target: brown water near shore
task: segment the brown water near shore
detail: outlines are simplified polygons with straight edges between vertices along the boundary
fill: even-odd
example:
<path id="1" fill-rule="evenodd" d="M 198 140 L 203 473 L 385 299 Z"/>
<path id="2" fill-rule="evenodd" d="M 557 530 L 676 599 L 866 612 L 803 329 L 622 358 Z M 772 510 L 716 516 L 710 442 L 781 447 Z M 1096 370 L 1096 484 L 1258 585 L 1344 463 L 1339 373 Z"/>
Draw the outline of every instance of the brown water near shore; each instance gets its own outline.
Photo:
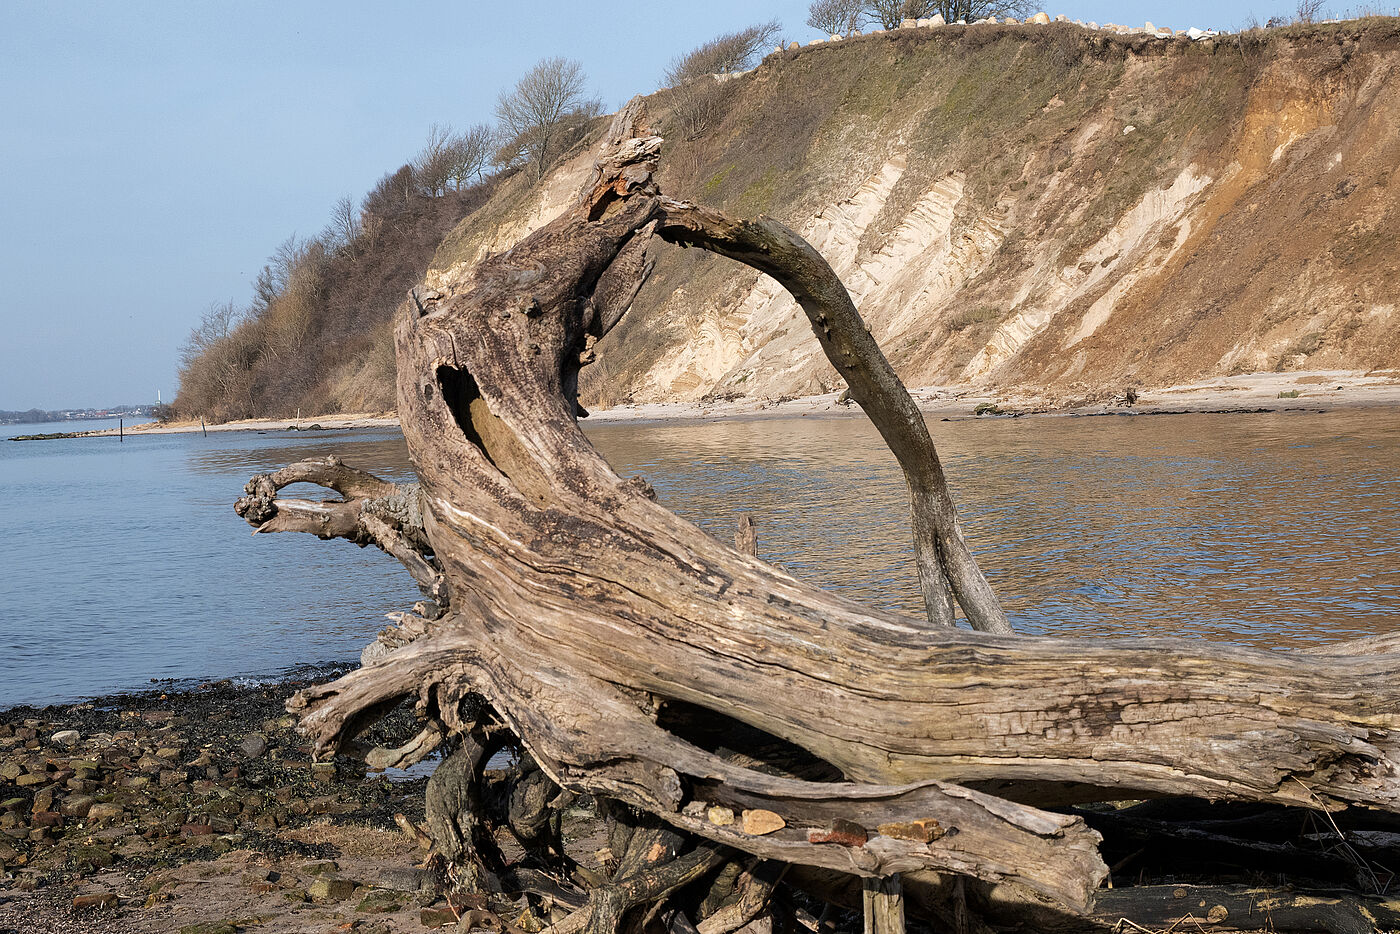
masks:
<path id="1" fill-rule="evenodd" d="M 971 544 L 1020 630 L 1083 637 L 1149 635 L 1226 640 L 1264 646 L 1312 643 L 1393 631 L 1400 611 L 1400 408 L 1383 407 L 1330 412 L 931 421 Z M 407 451 L 397 430 L 183 434 L 0 444 L 0 603 L 10 610 L 0 632 L 9 667 L 0 687 L 0 706 L 61 701 L 139 687 L 149 679 L 266 676 L 298 664 L 353 659 L 391 612 L 417 599 L 411 581 L 383 554 L 302 535 L 253 536 L 230 508 L 249 475 L 305 457 L 333 454 L 393 479 L 412 477 Z M 622 476 L 645 475 L 669 507 L 725 540 L 741 512 L 757 519 L 761 555 L 798 575 L 869 603 L 912 614 L 920 612 L 910 557 L 906 494 L 895 462 L 863 417 L 604 423 L 586 429 Z"/>
<path id="2" fill-rule="evenodd" d="M 1144 635 L 1227 640 L 1265 647 L 1320 642 L 1393 631 L 1400 614 L 1400 410 L 1380 409 L 1329 413 L 979 420 L 931 423 L 969 539 L 1019 631 L 1087 637 Z M 731 536 L 740 513 L 750 512 L 759 524 L 760 555 L 820 584 L 887 608 L 918 615 L 921 606 L 909 553 L 906 493 L 899 473 L 873 428 L 862 420 L 794 419 L 677 425 L 596 427 L 589 435 L 622 476 L 641 473 L 655 485 L 664 503 L 723 539 Z"/>

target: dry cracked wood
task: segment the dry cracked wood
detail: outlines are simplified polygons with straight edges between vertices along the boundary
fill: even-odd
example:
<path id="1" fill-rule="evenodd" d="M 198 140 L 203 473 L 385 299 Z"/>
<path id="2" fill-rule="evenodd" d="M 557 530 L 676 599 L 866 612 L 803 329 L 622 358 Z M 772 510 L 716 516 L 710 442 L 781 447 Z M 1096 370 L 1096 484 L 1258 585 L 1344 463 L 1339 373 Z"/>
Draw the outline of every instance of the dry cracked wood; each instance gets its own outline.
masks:
<path id="1" fill-rule="evenodd" d="M 659 195 L 651 175 L 660 140 L 621 133 L 577 207 L 502 254 L 489 257 L 447 295 L 401 307 L 396 326 L 399 414 L 421 484 L 422 532 L 451 591 L 451 611 L 370 665 L 292 701 L 322 751 L 339 747 L 388 701 L 413 695 L 451 731 L 469 727 L 456 708 L 469 695 L 480 696 L 560 786 L 618 800 L 659 816 L 684 831 L 765 858 L 871 876 L 934 869 L 1022 885 L 1065 906 L 1083 911 L 1105 873 L 1093 833 L 1079 820 L 1015 803 L 1163 794 L 1400 809 L 1400 702 L 1393 645 L 1363 654 L 1296 655 L 1162 640 L 1069 640 L 969 632 L 870 609 L 819 589 L 705 534 L 657 504 L 645 480 L 617 477 L 577 426 L 577 372 L 638 291 L 654 237 L 706 247 L 772 273 L 793 291 L 827 352 L 904 464 L 914 502 L 921 580 L 933 620 L 947 623 L 955 598 L 974 622 L 996 629 L 999 611 L 962 540 L 924 427 L 825 261 L 775 220 L 742 222 Z M 738 765 L 658 725 L 658 709 L 681 703 L 758 728 L 841 770 L 844 782 L 802 781 Z M 777 813 L 786 826 L 759 836 L 705 818 L 711 804 Z M 863 846 L 808 842 L 808 831 L 851 820 L 870 832 Z"/>
<path id="2" fill-rule="evenodd" d="M 341 463 L 338 458 L 331 456 L 300 461 L 274 472 L 255 476 L 245 485 L 245 495 L 235 503 L 235 511 L 255 527 L 256 532 L 304 531 L 324 539 L 343 538 L 363 547 L 372 543 L 400 561 L 418 584 L 421 590 L 441 608 L 448 604 L 446 582 L 430 556 L 431 546 L 424 534 L 418 484 L 397 485 Z M 285 487 L 298 483 L 310 483 L 339 493 L 342 499 L 334 501 L 281 498 L 278 494 Z"/>

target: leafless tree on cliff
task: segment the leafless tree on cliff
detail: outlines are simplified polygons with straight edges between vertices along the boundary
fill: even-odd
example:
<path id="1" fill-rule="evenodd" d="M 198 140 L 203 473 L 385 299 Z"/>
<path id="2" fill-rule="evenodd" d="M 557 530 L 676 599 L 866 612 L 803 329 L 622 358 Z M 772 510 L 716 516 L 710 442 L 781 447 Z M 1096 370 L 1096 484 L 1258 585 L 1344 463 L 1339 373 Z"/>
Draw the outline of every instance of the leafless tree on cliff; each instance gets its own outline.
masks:
<path id="1" fill-rule="evenodd" d="M 830 266 L 802 238 L 770 217 L 744 221 L 661 193 L 654 178 L 660 147 L 636 100 L 616 118 L 576 206 L 442 292 L 414 292 L 397 313 L 398 411 L 420 483 L 398 486 L 326 458 L 253 477 L 236 509 L 261 532 L 301 531 L 378 546 L 405 564 L 425 598 L 367 649 L 363 668 L 290 701 L 321 755 L 352 750 L 377 766 L 406 765 L 445 743 L 449 753 L 427 788 L 427 818 L 436 862 L 458 896 L 514 908 L 522 892 L 553 934 L 639 930 L 728 934 L 802 906 L 776 896 L 780 882 L 842 904 L 862 903 L 880 930 L 898 930 L 901 880 L 911 909 L 966 930 L 969 903 L 988 913 L 1009 905 L 1034 929 L 1081 924 L 1108 872 L 1084 816 L 1041 809 L 1044 805 L 1165 795 L 1400 812 L 1400 636 L 1325 648 L 1309 655 L 1149 640 L 1102 641 L 1015 636 L 965 541 L 927 427 Z M 749 533 L 727 546 L 661 507 L 645 479 L 618 477 L 579 430 L 578 373 L 629 308 L 652 268 L 651 249 L 665 243 L 702 248 L 767 273 L 794 296 L 821 347 L 900 462 L 909 489 L 916 570 L 926 606 L 923 620 L 872 609 L 818 589 L 761 560 Z M 587 794 L 610 836 L 605 865 L 571 859 L 559 841 L 559 820 Z M 402 698 L 416 703 L 423 729 L 394 748 L 356 746 L 362 731 Z M 504 746 L 520 754 L 505 788 L 488 794 L 483 767 Z M 284 487 L 311 481 L 338 493 L 330 502 L 281 497 Z M 510 832 L 527 858 L 507 863 L 496 840 Z M 978 632 L 953 626 L 956 608 Z"/>
<path id="2" fill-rule="evenodd" d="M 406 164 L 396 170 L 383 176 L 366 195 L 361 204 L 362 214 L 367 224 L 376 227 L 386 218 L 397 214 L 405 207 L 412 196 L 416 185 L 413 166 Z"/>
<path id="3" fill-rule="evenodd" d="M 349 196 L 339 198 L 333 206 L 330 220 L 321 238 L 335 249 L 353 248 L 362 231 L 361 213 Z"/>
<path id="4" fill-rule="evenodd" d="M 180 350 L 179 379 L 180 389 L 173 407 L 186 417 L 204 416 L 217 421 L 249 415 L 252 407 L 250 371 L 257 352 L 258 337 L 256 324 L 250 316 L 231 302 L 212 305 L 204 312 L 198 325 L 193 329 Z"/>
<path id="5" fill-rule="evenodd" d="M 727 90 L 713 80 L 712 76 L 742 71 L 754 65 L 768 47 L 778 39 L 781 26 L 776 20 L 720 36 L 673 60 L 663 77 L 663 84 L 671 89 L 668 99 L 676 137 L 687 140 L 697 139 L 713 127 L 723 115 Z"/>
<path id="6" fill-rule="evenodd" d="M 1030 13 L 1034 6 L 1032 0 L 860 0 L 862 21 L 867 19 L 886 29 L 893 29 L 906 19 L 918 19 L 941 15 L 947 23 L 968 22 L 988 17 L 1011 17 L 1022 18 Z M 818 0 L 811 8 L 815 17 L 817 8 L 827 3 L 840 7 L 842 0 Z M 809 24 L 815 28 L 823 28 L 809 18 Z M 824 12 L 822 22 L 830 21 L 830 15 Z"/>
<path id="7" fill-rule="evenodd" d="M 519 153 L 528 160 L 536 180 L 541 179 L 552 158 L 558 154 L 556 145 L 561 126 L 586 102 L 583 95 L 586 81 L 581 64 L 558 56 L 541 61 L 523 76 L 513 89 L 500 95 L 495 112 L 502 137 L 513 142 Z"/>
<path id="8" fill-rule="evenodd" d="M 1293 22 L 1299 24 L 1313 24 L 1322 13 L 1323 5 L 1322 0 L 1298 0 L 1295 10 Z"/>
<path id="9" fill-rule="evenodd" d="M 869 17 L 886 29 L 897 28 L 904 19 L 916 19 L 931 16 L 938 8 L 937 0 L 866 0 L 866 10 Z"/>
<path id="10" fill-rule="evenodd" d="M 663 76 L 663 83 L 670 88 L 701 77 L 747 70 L 778 40 L 782 25 L 776 20 L 765 23 L 757 24 L 735 32 L 721 35 L 674 59 Z"/>
<path id="11" fill-rule="evenodd" d="M 677 139 L 690 140 L 699 139 L 721 120 L 725 112 L 725 103 L 730 94 L 725 86 L 707 78 L 686 82 L 671 89 L 667 99 L 670 104 L 673 129 L 668 129 Z"/>
<path id="12" fill-rule="evenodd" d="M 233 302 L 211 304 L 201 316 L 200 322 L 190 333 L 180 351 L 181 366 L 188 365 L 215 344 L 227 337 L 242 318 L 242 314 Z"/>
<path id="13" fill-rule="evenodd" d="M 455 137 L 451 127 L 434 123 L 430 128 L 427 140 L 411 163 L 417 184 L 426 195 L 437 196 L 445 193 L 453 174 L 455 158 Z"/>
<path id="14" fill-rule="evenodd" d="M 441 196 L 447 192 L 449 183 L 459 191 L 468 181 L 479 177 L 492 151 L 494 134 L 491 128 L 483 124 L 476 124 L 463 133 L 455 133 L 450 126 L 434 124 L 430 129 L 428 140 L 412 162 L 415 180 L 423 193 L 432 196 Z"/>
<path id="15" fill-rule="evenodd" d="M 452 157 L 449 174 L 450 179 L 458 191 L 470 182 L 481 178 L 481 174 L 490 158 L 494 136 L 492 129 L 485 124 L 476 124 L 454 138 L 452 145 Z"/>
<path id="16" fill-rule="evenodd" d="M 1037 9 L 1033 0 L 937 0 L 933 5 L 933 11 L 941 14 L 948 23 L 962 21 L 971 22 L 988 17 L 999 18 L 1009 17 L 1023 19 Z"/>
<path id="17" fill-rule="evenodd" d="M 809 8 L 809 15 L 806 21 L 807 25 L 825 34 L 832 35 L 847 35 L 860 28 L 866 14 L 864 0 L 815 0 Z"/>

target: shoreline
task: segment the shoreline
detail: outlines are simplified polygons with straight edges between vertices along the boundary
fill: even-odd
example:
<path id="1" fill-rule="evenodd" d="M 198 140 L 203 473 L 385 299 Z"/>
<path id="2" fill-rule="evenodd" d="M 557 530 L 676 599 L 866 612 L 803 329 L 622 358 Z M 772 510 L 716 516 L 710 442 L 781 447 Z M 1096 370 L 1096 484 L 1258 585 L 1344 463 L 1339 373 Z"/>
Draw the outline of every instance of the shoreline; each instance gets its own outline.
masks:
<path id="1" fill-rule="evenodd" d="M 979 387 L 929 386 L 909 389 L 918 408 L 930 418 L 954 420 L 984 417 L 1065 417 L 1197 414 L 1240 414 L 1297 411 L 1325 412 L 1363 408 L 1400 407 L 1400 369 L 1365 372 L 1350 371 L 1309 371 L 1243 374 L 1164 387 L 1135 389 L 1136 398 L 1129 404 L 1127 390 L 1109 391 L 1077 387 L 1053 392 L 1020 388 L 997 390 Z M 854 417 L 863 414 L 858 405 L 837 403 L 839 392 L 777 400 L 743 398 L 720 400 L 638 403 L 591 411 L 583 426 L 643 423 L 700 423 L 725 420 L 752 420 L 800 417 Z M 132 435 L 243 431 L 304 431 L 315 432 L 399 428 L 398 417 L 392 413 L 352 413 L 288 419 L 260 418 L 203 426 L 197 422 L 147 423 L 126 427 L 125 432 Z M 74 437 L 116 436 L 116 428 L 74 433 Z"/>
<path id="2" fill-rule="evenodd" d="M 43 707 L 21 705 L 0 711 L 0 930 L 92 934 L 137 931 L 173 934 L 197 924 L 202 932 L 241 930 L 255 919 L 266 934 L 326 934 L 373 919 L 386 930 L 414 929 L 445 912 L 418 845 L 396 826 L 397 813 L 421 823 L 424 779 L 416 773 L 387 776 L 343 755 L 317 763 L 283 704 L 289 695 L 312 682 L 305 676 L 242 686 L 227 680 L 138 691 Z M 416 728 L 411 713 L 399 711 L 387 728 L 407 736 Z M 381 743 L 391 738 L 377 726 L 370 738 Z"/>

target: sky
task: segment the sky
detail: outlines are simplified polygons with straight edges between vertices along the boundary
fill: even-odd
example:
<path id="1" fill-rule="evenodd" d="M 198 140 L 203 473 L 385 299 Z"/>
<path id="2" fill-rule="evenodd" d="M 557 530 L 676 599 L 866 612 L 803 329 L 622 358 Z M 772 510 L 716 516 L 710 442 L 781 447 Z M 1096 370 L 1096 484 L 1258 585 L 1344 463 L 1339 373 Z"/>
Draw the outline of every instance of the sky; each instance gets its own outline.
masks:
<path id="1" fill-rule="evenodd" d="M 464 127 L 489 120 L 497 97 L 541 58 L 561 55 L 581 62 L 591 91 L 614 111 L 634 94 L 651 92 L 671 59 L 716 35 L 777 18 L 789 38 L 807 42 L 818 34 L 804 25 L 808 0 L 670 0 L 459 2 L 268 2 L 0 0 L 0 410 L 55 409 L 166 401 L 175 396 L 178 348 L 210 304 L 249 301 L 254 276 L 281 241 L 321 231 L 338 197 L 360 198 L 385 174 L 412 158 L 434 123 Z M 1185 0 L 1178 2 L 1066 0 L 1048 11 L 1089 21 L 1226 28 L 1292 11 L 1285 0 Z"/>

